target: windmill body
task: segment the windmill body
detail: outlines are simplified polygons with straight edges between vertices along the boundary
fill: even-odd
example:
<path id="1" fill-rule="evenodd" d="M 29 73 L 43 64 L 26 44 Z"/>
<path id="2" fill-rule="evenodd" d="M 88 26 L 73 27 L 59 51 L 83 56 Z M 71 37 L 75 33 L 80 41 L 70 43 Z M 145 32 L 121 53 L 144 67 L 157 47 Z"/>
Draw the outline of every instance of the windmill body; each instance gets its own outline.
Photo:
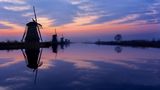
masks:
<path id="1" fill-rule="evenodd" d="M 39 42 L 40 40 L 40 38 L 38 32 L 38 23 L 33 20 L 33 21 L 26 24 L 27 28 L 25 29 L 27 29 L 26 33 L 25 42 L 29 43 L 30 42 Z"/>

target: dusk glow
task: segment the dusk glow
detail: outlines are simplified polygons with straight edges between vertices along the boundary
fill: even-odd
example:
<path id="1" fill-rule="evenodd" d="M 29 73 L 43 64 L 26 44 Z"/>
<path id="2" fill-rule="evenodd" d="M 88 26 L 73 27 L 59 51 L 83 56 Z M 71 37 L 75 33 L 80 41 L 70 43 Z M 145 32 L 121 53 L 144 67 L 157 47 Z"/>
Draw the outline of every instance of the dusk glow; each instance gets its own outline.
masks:
<path id="1" fill-rule="evenodd" d="M 115 34 L 120 33 L 125 36 L 131 36 L 127 39 L 135 39 L 136 36 L 139 35 L 136 39 L 146 39 L 159 38 L 160 29 L 160 11 L 160 0 L 122 0 L 124 1 L 118 0 L 63 0 L 41 0 L 37 2 L 33 0 L 0 0 L 0 11 L 1 9 L 0 18 L 0 31 L 1 41 L 10 39 L 14 40 L 19 40 L 22 36 L 25 29 L 25 24 L 33 18 L 34 18 L 33 13 L 32 6 L 34 5 L 36 7 L 38 19 L 38 22 L 43 25 L 43 29 L 41 30 L 43 37 L 46 41 L 52 37 L 48 36 L 54 33 L 55 27 L 60 35 L 63 34 L 67 37 L 71 38 L 74 40 L 78 40 L 82 41 L 94 39 L 103 39 L 110 40 Z M 148 35 L 152 32 L 152 36 Z M 7 37 L 9 34 L 10 38 Z"/>

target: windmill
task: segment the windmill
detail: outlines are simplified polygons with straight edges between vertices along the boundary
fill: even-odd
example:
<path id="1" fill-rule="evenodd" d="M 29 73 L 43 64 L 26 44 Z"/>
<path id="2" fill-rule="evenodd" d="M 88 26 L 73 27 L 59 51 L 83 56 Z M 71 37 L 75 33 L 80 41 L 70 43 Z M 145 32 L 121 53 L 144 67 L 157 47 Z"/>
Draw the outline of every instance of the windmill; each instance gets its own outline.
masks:
<path id="1" fill-rule="evenodd" d="M 35 8 L 33 5 L 34 19 L 32 19 L 32 21 L 26 24 L 25 32 L 24 32 L 21 42 L 24 42 L 30 45 L 30 43 L 34 45 L 35 42 L 36 43 L 40 43 L 40 41 L 43 42 L 40 30 L 41 27 L 42 29 L 42 25 L 38 23 L 36 12 Z M 38 47 L 36 48 L 25 48 L 25 52 L 22 48 L 21 51 L 22 49 L 22 54 L 23 54 L 28 67 L 31 69 L 33 69 L 33 72 L 35 72 L 35 78 L 34 82 L 36 83 L 37 76 L 38 72 L 38 67 L 39 67 L 44 63 L 40 62 L 40 61 L 42 53 L 42 49 Z M 35 44 L 36 45 L 38 44 Z"/>
<path id="2" fill-rule="evenodd" d="M 57 32 L 55 28 L 55 33 L 56 34 L 52 35 L 52 44 L 57 44 L 58 43 L 57 36 Z"/>
<path id="3" fill-rule="evenodd" d="M 34 18 L 36 19 L 32 19 L 32 21 L 26 24 L 25 32 L 24 33 L 21 41 L 23 42 L 24 41 L 26 43 L 39 43 L 41 39 L 41 41 L 43 41 L 42 38 L 40 30 L 41 27 L 42 29 L 42 25 L 38 23 L 36 12 L 35 8 L 33 5 Z"/>

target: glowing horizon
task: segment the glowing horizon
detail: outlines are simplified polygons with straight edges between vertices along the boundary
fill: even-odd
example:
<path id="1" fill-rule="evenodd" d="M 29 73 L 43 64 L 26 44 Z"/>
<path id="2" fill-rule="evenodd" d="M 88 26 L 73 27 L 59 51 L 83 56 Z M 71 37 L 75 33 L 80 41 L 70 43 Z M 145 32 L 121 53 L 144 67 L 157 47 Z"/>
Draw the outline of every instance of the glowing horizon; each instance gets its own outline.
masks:
<path id="1" fill-rule="evenodd" d="M 74 38 L 75 41 L 77 37 L 81 40 L 90 40 L 90 38 L 95 39 L 99 38 L 104 40 L 118 33 L 125 35 L 129 35 L 134 34 L 134 35 L 127 38 L 132 38 L 137 36 L 136 34 L 140 34 L 142 35 L 136 39 L 141 39 L 141 37 L 146 39 L 159 38 L 158 33 L 160 33 L 159 29 L 160 27 L 160 18 L 158 17 L 160 14 L 159 10 L 160 2 L 159 0 L 152 0 L 154 1 L 146 0 L 141 1 L 137 0 L 132 1 L 130 0 L 121 1 L 117 0 L 110 1 L 106 0 L 98 1 L 92 0 L 56 0 L 52 1 L 48 0 L 43 1 L 23 0 L 14 0 L 16 1 L 8 0 L 0 0 L 1 5 L 0 6 L 2 11 L 0 21 L 0 33 L 1 41 L 15 38 L 14 39 L 16 40 L 21 38 L 24 32 L 25 28 L 25 24 L 29 22 L 33 17 L 32 6 L 35 5 L 38 16 L 38 22 L 42 24 L 43 28 L 41 31 L 43 36 L 46 40 L 51 39 L 51 35 L 54 33 L 54 29 L 58 29 L 57 30 L 60 36 L 62 33 L 69 38 Z M 148 35 L 148 33 L 152 33 L 154 35 Z M 119 3 L 119 5 L 114 5 L 115 3 Z"/>

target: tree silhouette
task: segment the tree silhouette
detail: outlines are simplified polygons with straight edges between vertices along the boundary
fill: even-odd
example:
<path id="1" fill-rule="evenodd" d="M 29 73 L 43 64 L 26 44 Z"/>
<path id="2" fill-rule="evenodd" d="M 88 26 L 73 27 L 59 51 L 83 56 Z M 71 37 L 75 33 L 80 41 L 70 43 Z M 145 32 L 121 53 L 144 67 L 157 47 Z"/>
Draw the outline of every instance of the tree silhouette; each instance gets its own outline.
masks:
<path id="1" fill-rule="evenodd" d="M 117 34 L 114 38 L 116 42 L 120 42 L 122 39 L 122 35 L 121 34 Z"/>

